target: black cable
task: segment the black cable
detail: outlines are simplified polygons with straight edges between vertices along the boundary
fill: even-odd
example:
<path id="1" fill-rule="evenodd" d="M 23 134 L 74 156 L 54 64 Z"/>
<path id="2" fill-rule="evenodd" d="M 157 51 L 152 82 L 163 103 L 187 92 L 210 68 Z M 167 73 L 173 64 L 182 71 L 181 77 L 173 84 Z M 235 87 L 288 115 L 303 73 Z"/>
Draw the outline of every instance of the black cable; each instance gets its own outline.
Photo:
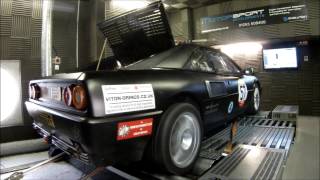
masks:
<path id="1" fill-rule="evenodd" d="M 55 47 L 53 46 L 55 45 L 52 46 L 55 56 L 58 56 L 58 53 Z"/>

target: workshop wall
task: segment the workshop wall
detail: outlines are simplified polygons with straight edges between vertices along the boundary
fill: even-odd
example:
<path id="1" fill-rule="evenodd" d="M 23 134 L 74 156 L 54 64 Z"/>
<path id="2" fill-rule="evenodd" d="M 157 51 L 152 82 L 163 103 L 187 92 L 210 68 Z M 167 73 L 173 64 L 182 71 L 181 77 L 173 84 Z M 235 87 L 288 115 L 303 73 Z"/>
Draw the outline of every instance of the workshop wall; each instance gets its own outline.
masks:
<path id="1" fill-rule="evenodd" d="M 95 31 L 91 30 L 92 21 L 94 20 L 91 19 L 95 12 L 94 9 L 94 0 L 80 1 L 79 12 L 78 37 L 77 36 L 77 24 L 78 2 L 77 0 L 54 0 L 53 8 L 52 29 L 52 57 L 58 55 L 61 59 L 61 64 L 58 71 L 53 69 L 54 73 L 63 73 L 67 72 L 76 71 L 80 68 L 85 67 L 92 61 L 93 61 L 95 57 L 91 55 L 91 49 L 96 48 L 91 46 L 93 43 L 90 41 L 95 41 L 96 39 L 90 40 L 91 35 L 89 35 Z M 77 42 L 78 44 L 78 63 L 77 60 Z"/>
<path id="2" fill-rule="evenodd" d="M 67 72 L 75 69 L 76 65 L 76 48 L 77 14 L 77 1 L 55 0 L 53 4 L 52 19 L 52 57 L 58 55 L 61 59 L 61 64 L 58 70 L 54 70 L 54 65 L 52 68 L 54 73 Z"/>
<path id="3" fill-rule="evenodd" d="M 300 114 L 309 115 L 320 115 L 320 109 L 320 56 L 314 53 L 309 51 L 308 46 L 298 46 L 298 58 L 300 62 L 300 66 L 298 70 L 264 71 L 262 65 L 262 51 L 257 51 L 249 54 L 245 52 L 234 53 L 232 57 L 241 68 L 250 67 L 254 67 L 257 71 L 256 75 L 260 80 L 263 89 L 262 94 L 262 109 L 267 110 L 272 110 L 275 106 L 280 104 L 299 105 L 300 110 Z M 308 56 L 308 61 L 303 60 L 304 56 Z M 320 48 L 319 43 L 316 48 Z"/>
<path id="4" fill-rule="evenodd" d="M 30 80 L 41 75 L 40 62 L 41 37 L 42 17 L 42 0 L 27 1 L 23 0 L 2 0 L 0 10 L 0 21 L 1 25 L 0 36 L 1 48 L 0 59 L 5 60 L 20 60 L 21 64 L 22 96 L 23 101 L 28 98 L 28 84 Z M 23 112 L 25 121 L 29 120 L 24 107 Z"/>
<path id="5" fill-rule="evenodd" d="M 259 77 L 263 87 L 262 100 L 262 109 L 266 110 L 270 110 L 279 104 L 298 104 L 300 108 L 300 114 L 313 115 L 320 115 L 320 56 L 311 55 L 306 47 L 301 50 L 303 55 L 310 55 L 308 62 L 301 61 L 301 68 L 296 71 L 264 72 L 261 65 L 262 59 L 261 51 L 255 54 L 247 55 L 243 53 L 234 56 L 235 61 L 242 67 L 252 66 L 258 69 L 257 76 Z M 214 32 L 203 34 L 200 31 L 200 17 L 219 15 L 230 12 L 265 6 L 275 4 L 280 4 L 290 2 L 290 0 L 276 1 L 262 0 L 256 1 L 235 0 L 203 7 L 197 8 L 193 10 L 194 33 L 194 39 L 215 39 L 217 44 L 227 44 L 229 43 L 267 40 L 289 38 L 293 38 L 299 36 L 320 36 L 320 1 L 316 0 L 311 0 L 305 1 L 308 9 L 308 20 L 306 21 L 267 25 L 247 28 Z"/>
<path id="6" fill-rule="evenodd" d="M 188 8 L 177 11 L 171 12 L 167 12 L 167 15 L 172 33 L 173 36 L 175 40 L 179 41 L 183 41 L 193 39 L 193 30 L 192 10 Z"/>
<path id="7" fill-rule="evenodd" d="M 52 24 L 52 58 L 57 54 L 61 59 L 61 64 L 59 70 L 54 71 L 54 67 L 52 66 L 54 73 L 59 73 L 74 72 L 86 67 L 92 62 L 97 60 L 98 48 L 100 48 L 103 38 L 96 27 L 97 23 L 102 20 L 104 7 L 104 0 L 80 0 L 79 7 L 78 36 L 77 35 L 77 22 L 78 4 L 78 0 L 54 0 Z M 77 58 L 77 37 L 78 39 L 78 61 Z"/>
<path id="8" fill-rule="evenodd" d="M 40 61 L 41 51 L 41 41 L 42 19 L 42 0 L 1 0 L 0 5 L 0 60 L 20 60 L 21 66 L 22 101 L 23 103 L 28 97 L 28 84 L 30 80 L 41 75 L 41 66 Z M 23 108 L 23 124 L 16 129 L 17 131 L 12 131 L 11 127 L 5 128 L 1 128 L 1 143 L 5 140 L 8 141 L 17 137 L 18 131 L 21 138 L 22 135 L 27 138 L 34 136 L 34 134 L 31 127 L 25 127 L 22 125 L 30 125 L 32 120 L 28 115 L 24 106 L 24 104 L 20 104 Z"/>

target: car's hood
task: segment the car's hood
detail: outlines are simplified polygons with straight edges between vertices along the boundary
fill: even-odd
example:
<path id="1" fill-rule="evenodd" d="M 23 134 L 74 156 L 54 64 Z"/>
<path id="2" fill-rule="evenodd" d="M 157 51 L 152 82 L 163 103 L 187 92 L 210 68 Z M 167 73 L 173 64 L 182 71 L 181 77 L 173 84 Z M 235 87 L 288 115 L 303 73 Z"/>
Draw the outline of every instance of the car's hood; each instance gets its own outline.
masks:
<path id="1" fill-rule="evenodd" d="M 153 54 L 159 53 L 174 47 L 174 41 L 172 36 L 171 31 L 163 5 L 161 2 L 156 2 L 148 5 L 146 8 L 134 10 L 128 12 L 106 20 L 98 24 L 99 28 L 107 39 L 108 43 L 112 50 L 116 58 L 120 61 L 122 65 L 127 65 L 148 57 Z"/>

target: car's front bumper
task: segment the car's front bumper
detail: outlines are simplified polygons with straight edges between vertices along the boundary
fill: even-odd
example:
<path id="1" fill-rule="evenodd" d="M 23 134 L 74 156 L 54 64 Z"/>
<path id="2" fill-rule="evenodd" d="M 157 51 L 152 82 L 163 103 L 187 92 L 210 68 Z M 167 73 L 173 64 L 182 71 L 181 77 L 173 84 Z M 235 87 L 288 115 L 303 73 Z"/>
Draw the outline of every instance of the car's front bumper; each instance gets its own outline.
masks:
<path id="1" fill-rule="evenodd" d="M 152 132 L 156 132 L 157 122 L 162 112 L 158 111 L 137 114 L 126 116 L 107 118 L 96 118 L 84 117 L 70 114 L 49 108 L 27 101 L 25 104 L 30 115 L 34 121 L 33 125 L 40 135 L 47 139 L 51 143 L 68 153 L 86 162 L 92 162 L 95 164 L 110 164 L 118 162 L 137 161 L 141 159 L 148 143 L 152 138 L 153 134 L 124 140 L 117 140 L 118 124 L 122 122 L 128 122 L 142 119 L 151 118 L 153 119 Z"/>

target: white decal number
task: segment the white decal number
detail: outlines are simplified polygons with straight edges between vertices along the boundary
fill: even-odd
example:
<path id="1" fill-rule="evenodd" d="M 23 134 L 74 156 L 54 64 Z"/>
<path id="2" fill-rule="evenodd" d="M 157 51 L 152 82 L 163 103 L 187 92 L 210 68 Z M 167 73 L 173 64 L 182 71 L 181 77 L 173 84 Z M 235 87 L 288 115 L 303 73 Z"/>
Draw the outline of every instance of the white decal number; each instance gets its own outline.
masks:
<path id="1" fill-rule="evenodd" d="M 239 107 L 243 107 L 245 102 L 247 98 L 248 92 L 246 84 L 244 80 L 245 79 L 239 79 L 238 82 L 238 90 L 239 96 L 238 100 L 239 104 Z"/>

